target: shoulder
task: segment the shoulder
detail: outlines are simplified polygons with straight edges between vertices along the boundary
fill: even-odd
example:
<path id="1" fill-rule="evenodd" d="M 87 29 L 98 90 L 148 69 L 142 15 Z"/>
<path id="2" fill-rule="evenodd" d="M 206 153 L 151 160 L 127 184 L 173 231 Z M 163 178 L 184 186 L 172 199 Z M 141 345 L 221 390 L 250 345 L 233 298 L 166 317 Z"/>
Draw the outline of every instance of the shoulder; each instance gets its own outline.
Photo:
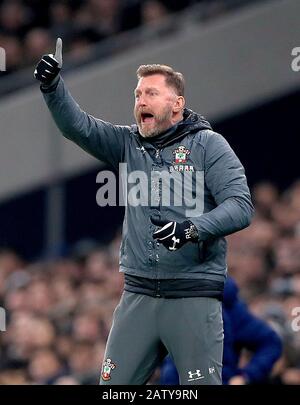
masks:
<path id="1" fill-rule="evenodd" d="M 132 133 L 131 127 L 129 126 L 117 124 L 113 124 L 114 127 L 118 130 L 122 132 L 127 135 L 131 135 Z"/>
<path id="2" fill-rule="evenodd" d="M 224 137 L 220 134 L 212 130 L 208 129 L 203 129 L 205 130 L 200 130 L 195 133 L 194 136 L 194 143 L 199 146 L 205 150 L 212 147 L 217 147 L 222 145 L 226 145 L 228 144 Z"/>

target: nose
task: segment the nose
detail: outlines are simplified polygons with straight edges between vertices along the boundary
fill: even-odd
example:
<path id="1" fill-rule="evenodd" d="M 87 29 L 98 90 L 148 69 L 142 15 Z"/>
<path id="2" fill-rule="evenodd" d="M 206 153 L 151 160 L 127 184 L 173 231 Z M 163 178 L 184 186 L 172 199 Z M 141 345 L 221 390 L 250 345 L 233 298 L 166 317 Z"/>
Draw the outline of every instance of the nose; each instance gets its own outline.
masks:
<path id="1" fill-rule="evenodd" d="M 138 107 L 142 107 L 146 106 L 146 104 L 145 97 L 142 95 L 141 94 L 136 102 L 136 104 Z"/>

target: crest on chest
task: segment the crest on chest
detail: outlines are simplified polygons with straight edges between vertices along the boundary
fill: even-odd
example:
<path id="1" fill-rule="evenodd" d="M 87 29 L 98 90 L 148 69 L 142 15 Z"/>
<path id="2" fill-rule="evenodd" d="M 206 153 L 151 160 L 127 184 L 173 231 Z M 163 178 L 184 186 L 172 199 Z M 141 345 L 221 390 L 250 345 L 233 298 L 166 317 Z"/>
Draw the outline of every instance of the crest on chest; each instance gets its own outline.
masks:
<path id="1" fill-rule="evenodd" d="M 170 172 L 176 171 L 183 172 L 194 172 L 194 167 L 191 165 L 186 163 L 190 154 L 190 150 L 185 147 L 186 146 L 180 145 L 179 147 L 174 150 L 173 151 L 174 161 L 173 159 L 172 165 L 170 168 Z"/>

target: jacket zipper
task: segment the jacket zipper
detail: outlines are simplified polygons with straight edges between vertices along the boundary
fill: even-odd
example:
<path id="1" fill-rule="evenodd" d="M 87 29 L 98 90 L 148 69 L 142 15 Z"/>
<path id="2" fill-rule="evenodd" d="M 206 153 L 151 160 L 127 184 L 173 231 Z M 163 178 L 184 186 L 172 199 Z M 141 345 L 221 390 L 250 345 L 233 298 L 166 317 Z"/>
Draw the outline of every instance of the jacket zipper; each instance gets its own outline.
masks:
<path id="1" fill-rule="evenodd" d="M 156 277 L 156 283 L 155 296 L 159 298 L 160 296 L 160 280 L 159 282 L 157 271 L 158 273 L 157 261 L 158 263 L 159 258 L 156 240 L 155 243 L 154 252 L 155 256 L 154 261 L 154 265 Z M 158 208 L 160 212 L 161 210 L 161 182 L 159 182 L 159 206 Z M 159 159 L 162 148 L 157 148 L 155 154 L 155 158 L 158 159 Z"/>
<path id="2" fill-rule="evenodd" d="M 189 131 L 188 131 L 184 133 L 161 145 L 161 147 L 156 149 L 155 156 L 156 160 L 157 159 L 160 157 L 160 153 L 163 148 L 169 144 L 172 143 L 178 139 L 183 137 L 189 133 Z M 160 290 L 160 280 L 156 278 L 156 297 L 161 297 Z M 158 252 L 157 254 L 155 250 L 155 260 L 154 262 L 155 270 L 157 273 L 157 266 Z M 160 194 L 160 205 L 161 203 L 161 192 L 159 192 Z M 160 212 L 161 210 L 161 205 L 160 207 Z M 156 272 L 156 276 L 157 278 L 157 274 Z"/>

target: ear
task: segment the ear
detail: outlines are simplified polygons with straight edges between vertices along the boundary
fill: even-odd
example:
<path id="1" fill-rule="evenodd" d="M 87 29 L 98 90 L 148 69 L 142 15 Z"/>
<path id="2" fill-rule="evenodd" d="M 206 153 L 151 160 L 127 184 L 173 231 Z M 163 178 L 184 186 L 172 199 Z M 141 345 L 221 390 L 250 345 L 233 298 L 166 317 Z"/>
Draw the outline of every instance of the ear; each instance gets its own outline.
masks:
<path id="1" fill-rule="evenodd" d="M 180 112 L 184 107 L 185 105 L 185 100 L 183 96 L 177 96 L 177 98 L 175 102 L 173 107 L 173 111 L 176 113 Z"/>

